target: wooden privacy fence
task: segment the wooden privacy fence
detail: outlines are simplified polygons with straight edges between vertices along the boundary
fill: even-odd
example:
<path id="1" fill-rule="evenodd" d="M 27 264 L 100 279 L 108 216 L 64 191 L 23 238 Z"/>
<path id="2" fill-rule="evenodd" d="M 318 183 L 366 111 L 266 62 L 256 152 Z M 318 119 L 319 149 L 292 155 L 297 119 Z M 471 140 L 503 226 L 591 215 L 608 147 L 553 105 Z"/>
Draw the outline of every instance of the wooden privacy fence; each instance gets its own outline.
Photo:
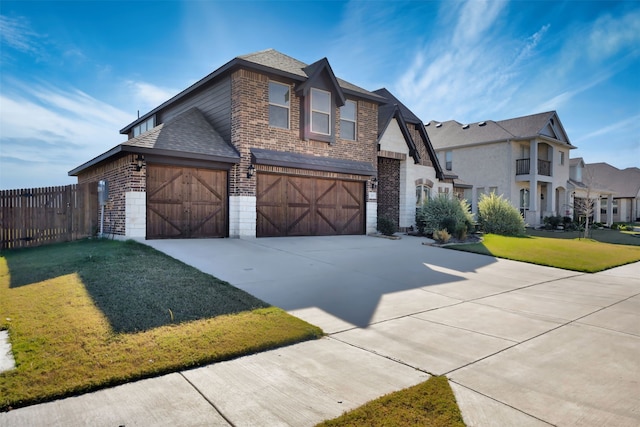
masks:
<path id="1" fill-rule="evenodd" d="M 76 240 L 96 234 L 97 222 L 98 203 L 97 196 L 97 182 L 64 186 L 0 191 L 0 250 L 36 246 L 57 242 Z"/>

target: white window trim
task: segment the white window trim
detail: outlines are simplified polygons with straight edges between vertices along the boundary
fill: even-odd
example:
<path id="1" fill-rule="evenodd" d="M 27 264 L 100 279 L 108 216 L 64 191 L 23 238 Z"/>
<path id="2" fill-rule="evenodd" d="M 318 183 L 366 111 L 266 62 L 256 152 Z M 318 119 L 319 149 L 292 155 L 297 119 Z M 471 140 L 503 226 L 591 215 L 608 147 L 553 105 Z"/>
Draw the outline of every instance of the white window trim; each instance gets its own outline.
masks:
<path id="1" fill-rule="evenodd" d="M 344 104 L 350 103 L 354 104 L 355 115 L 354 119 L 347 118 L 343 118 L 341 113 L 341 115 L 340 120 L 343 121 L 350 122 L 354 124 L 354 133 L 353 138 L 348 137 L 348 138 L 344 137 L 342 133 L 342 125 L 340 130 L 341 134 L 340 137 L 344 139 L 350 140 L 357 141 L 357 127 L 358 107 L 358 103 L 355 101 L 350 100 L 346 100 Z"/>
<path id="2" fill-rule="evenodd" d="M 284 104 L 279 104 L 271 101 L 269 96 L 269 104 L 277 107 L 287 109 L 287 123 L 285 127 L 276 126 L 272 125 L 269 117 L 269 126 L 274 128 L 281 129 L 290 129 L 291 115 L 291 111 L 290 107 L 291 101 L 291 86 L 277 81 L 270 80 L 268 85 L 274 84 L 286 87 L 288 91 L 289 95 L 289 101 L 288 105 Z"/>
<path id="3" fill-rule="evenodd" d="M 316 88 L 311 88 L 310 93 L 311 98 L 310 99 L 310 127 L 311 133 L 321 135 L 332 136 L 332 116 L 331 107 L 332 103 L 331 98 L 331 92 Z M 313 95 L 314 91 L 323 92 L 329 95 L 329 107 L 328 112 L 319 110 L 315 110 L 313 107 Z M 313 113 L 315 112 L 329 116 L 328 125 L 328 133 L 321 132 L 317 132 L 313 130 Z"/>

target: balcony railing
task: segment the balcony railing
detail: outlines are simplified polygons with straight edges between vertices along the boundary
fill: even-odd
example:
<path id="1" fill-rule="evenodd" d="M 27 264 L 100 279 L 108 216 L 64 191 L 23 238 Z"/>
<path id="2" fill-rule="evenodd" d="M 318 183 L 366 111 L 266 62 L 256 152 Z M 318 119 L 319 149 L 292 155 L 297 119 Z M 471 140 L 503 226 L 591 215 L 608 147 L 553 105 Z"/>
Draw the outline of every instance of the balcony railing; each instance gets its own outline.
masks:
<path id="1" fill-rule="evenodd" d="M 516 162 L 516 175 L 525 175 L 530 173 L 530 159 L 517 159 Z M 538 165 L 538 175 L 551 176 L 551 163 L 550 161 L 538 159 L 537 163 Z"/>

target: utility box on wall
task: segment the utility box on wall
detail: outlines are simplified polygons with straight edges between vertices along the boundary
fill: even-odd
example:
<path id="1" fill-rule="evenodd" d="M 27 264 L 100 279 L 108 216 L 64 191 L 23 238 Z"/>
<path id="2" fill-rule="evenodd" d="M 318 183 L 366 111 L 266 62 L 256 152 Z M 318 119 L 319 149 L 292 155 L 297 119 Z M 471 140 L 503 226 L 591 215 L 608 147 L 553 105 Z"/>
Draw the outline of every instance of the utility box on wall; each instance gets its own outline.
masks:
<path id="1" fill-rule="evenodd" d="M 106 180 L 100 180 L 98 183 L 98 196 L 99 204 L 100 206 L 104 206 L 107 202 L 109 195 L 108 181 Z"/>

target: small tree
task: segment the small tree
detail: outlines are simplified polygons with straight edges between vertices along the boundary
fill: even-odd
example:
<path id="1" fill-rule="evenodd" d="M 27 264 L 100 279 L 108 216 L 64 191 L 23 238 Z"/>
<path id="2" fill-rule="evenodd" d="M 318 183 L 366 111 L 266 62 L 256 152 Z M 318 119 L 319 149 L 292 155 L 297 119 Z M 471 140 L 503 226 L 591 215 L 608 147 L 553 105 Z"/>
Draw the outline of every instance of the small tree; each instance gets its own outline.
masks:
<path id="1" fill-rule="evenodd" d="M 591 191 L 589 187 L 587 190 L 586 197 L 582 198 L 574 198 L 573 208 L 576 213 L 580 216 L 584 216 L 585 218 L 584 231 L 583 238 L 588 238 L 589 236 L 590 217 L 594 214 L 594 210 L 596 203 L 596 198 L 591 197 Z"/>
<path id="2" fill-rule="evenodd" d="M 478 203 L 478 222 L 483 232 L 504 235 L 517 236 L 525 234 L 525 222 L 518 209 L 512 206 L 510 202 L 494 193 L 488 195 L 482 194 Z"/>

